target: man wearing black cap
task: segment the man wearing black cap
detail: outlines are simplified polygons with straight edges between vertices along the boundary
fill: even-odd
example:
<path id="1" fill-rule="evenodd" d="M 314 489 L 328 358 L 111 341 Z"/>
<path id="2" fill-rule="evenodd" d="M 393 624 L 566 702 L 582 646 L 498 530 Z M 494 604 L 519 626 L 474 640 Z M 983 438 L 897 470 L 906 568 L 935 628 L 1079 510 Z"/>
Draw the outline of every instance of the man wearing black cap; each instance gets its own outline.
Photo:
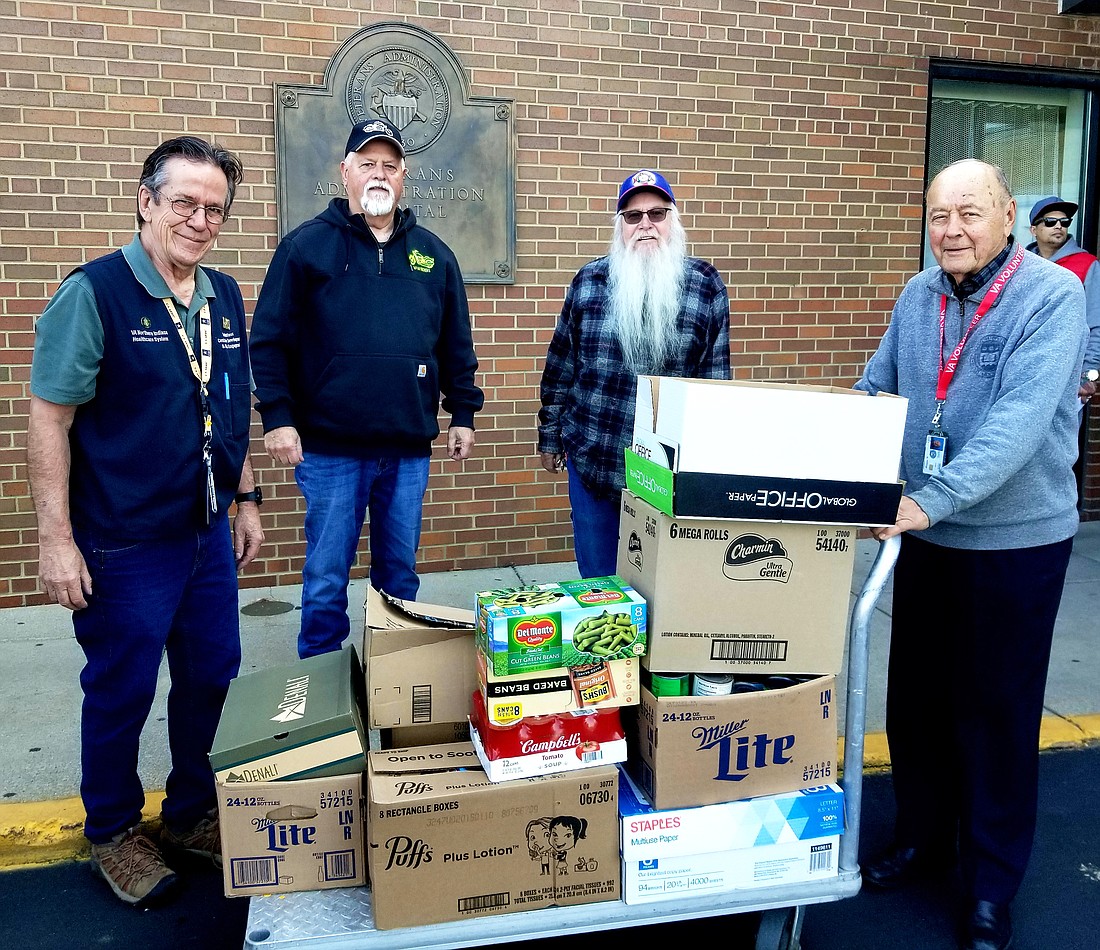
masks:
<path id="1" fill-rule="evenodd" d="M 638 374 L 729 379 L 729 296 L 717 269 L 707 261 L 687 256 L 685 235 L 669 182 L 655 170 L 643 169 L 627 177 L 620 186 L 610 254 L 581 267 L 568 290 L 549 349 L 541 383 L 538 446 L 542 467 L 551 472 L 567 471 L 577 565 L 582 578 L 615 574 L 621 490 L 625 487 L 624 450 L 631 440 Z"/>
<path id="2" fill-rule="evenodd" d="M 1036 240 L 1028 246 L 1029 250 L 1068 269 L 1077 275 L 1084 285 L 1086 297 L 1086 315 L 1089 326 L 1089 340 L 1085 355 L 1079 395 L 1083 404 L 1088 402 L 1097 390 L 1097 380 L 1100 376 L 1100 264 L 1095 256 L 1080 248 L 1069 230 L 1078 208 L 1077 204 L 1053 195 L 1041 199 L 1032 206 L 1030 217 L 1030 231 Z"/>
<path id="3" fill-rule="evenodd" d="M 447 435 L 447 457 L 458 462 L 468 458 L 474 443 L 473 419 L 485 400 L 474 380 L 477 367 L 466 295 L 458 261 L 444 242 L 418 224 L 411 210 L 399 208 L 406 169 L 401 131 L 385 119 L 373 117 L 358 121 L 350 131 L 340 168 L 347 197 L 333 198 L 326 209 L 285 236 L 276 250 L 257 302 L 250 339 L 252 367 L 267 451 L 278 464 L 295 466 L 295 477 L 306 502 L 300 657 L 338 650 L 350 631 L 347 588 L 365 516 L 370 520 L 370 584 L 394 596 L 414 601 L 420 586 L 415 567 L 432 444 L 438 434 L 438 405 L 452 416 Z"/>

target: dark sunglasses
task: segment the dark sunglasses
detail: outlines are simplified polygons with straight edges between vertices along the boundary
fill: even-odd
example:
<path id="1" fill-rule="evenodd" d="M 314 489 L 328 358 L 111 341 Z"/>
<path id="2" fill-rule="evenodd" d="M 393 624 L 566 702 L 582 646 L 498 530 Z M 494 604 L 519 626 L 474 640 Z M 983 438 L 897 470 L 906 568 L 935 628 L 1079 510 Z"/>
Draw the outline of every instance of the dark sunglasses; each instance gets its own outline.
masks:
<path id="1" fill-rule="evenodd" d="M 665 207 L 655 207 L 644 211 L 640 210 L 632 210 L 620 212 L 625 222 L 631 225 L 637 225 L 642 219 L 643 215 L 647 216 L 649 220 L 655 223 L 661 223 L 672 209 Z"/>
<path id="2" fill-rule="evenodd" d="M 1046 227 L 1051 228 L 1060 225 L 1065 228 L 1068 228 L 1072 222 L 1072 219 L 1064 217 L 1063 218 L 1045 217 L 1040 220 Z"/>

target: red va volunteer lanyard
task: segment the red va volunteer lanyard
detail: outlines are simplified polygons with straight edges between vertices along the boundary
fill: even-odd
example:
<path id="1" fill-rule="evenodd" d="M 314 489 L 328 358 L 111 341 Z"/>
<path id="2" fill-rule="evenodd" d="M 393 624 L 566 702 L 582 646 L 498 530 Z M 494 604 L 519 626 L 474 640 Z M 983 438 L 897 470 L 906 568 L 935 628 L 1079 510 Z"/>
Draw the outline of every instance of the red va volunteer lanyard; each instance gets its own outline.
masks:
<path id="1" fill-rule="evenodd" d="M 925 474 L 937 474 L 945 461 L 947 433 L 942 429 L 940 423 L 949 385 L 953 379 L 963 349 L 971 333 L 993 304 L 1004 287 L 1023 261 L 1025 252 L 1023 245 L 1019 244 L 1015 253 L 990 286 L 963 335 L 946 360 L 943 356 L 948 298 L 946 294 L 941 295 L 939 321 L 940 341 L 939 345 L 940 365 L 936 390 L 936 408 L 926 442 L 924 469 Z"/>

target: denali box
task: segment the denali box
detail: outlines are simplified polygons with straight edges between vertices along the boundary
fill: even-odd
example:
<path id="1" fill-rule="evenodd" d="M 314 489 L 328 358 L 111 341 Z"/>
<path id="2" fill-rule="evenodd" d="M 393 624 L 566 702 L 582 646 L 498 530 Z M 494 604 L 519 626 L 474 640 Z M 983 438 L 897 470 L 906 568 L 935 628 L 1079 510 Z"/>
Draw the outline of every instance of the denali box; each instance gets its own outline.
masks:
<path id="1" fill-rule="evenodd" d="M 364 801 L 362 772 L 348 775 L 241 786 L 218 782 L 219 816 L 223 858 L 223 889 L 227 897 L 356 886 L 366 884 L 363 818 Z"/>
<path id="2" fill-rule="evenodd" d="M 646 642 L 646 601 L 619 577 L 609 576 L 483 591 L 476 594 L 477 646 L 495 676 L 506 676 L 642 656 Z"/>
<path id="3" fill-rule="evenodd" d="M 477 688 L 474 639 L 474 615 L 470 610 L 403 600 L 384 595 L 368 585 L 363 650 L 369 728 L 388 729 L 467 722 L 470 695 Z"/>
<path id="4" fill-rule="evenodd" d="M 495 725 L 509 725 L 521 719 L 589 709 L 598 709 L 638 704 L 640 687 L 639 660 L 635 657 L 595 662 L 584 665 L 503 676 L 496 675 L 490 668 L 486 656 L 478 650 L 476 664 L 479 690 L 484 701 L 489 722 Z"/>
<path id="5" fill-rule="evenodd" d="M 368 859 L 375 927 L 384 930 L 554 906 L 617 900 L 621 891 L 617 807 L 618 772 L 614 765 L 500 783 L 489 782 L 470 743 L 371 752 L 368 763 Z"/>
<path id="6" fill-rule="evenodd" d="M 617 567 L 620 575 L 646 597 L 648 605 L 648 651 L 642 662 L 648 670 L 661 672 L 838 673 L 842 666 L 857 538 L 855 527 L 671 517 L 626 491 L 622 493 Z"/>
<path id="7" fill-rule="evenodd" d="M 362 673 L 355 647 L 348 648 L 300 660 L 288 665 L 248 673 L 232 679 L 209 757 L 217 781 L 230 785 L 348 774 L 364 770 L 368 742 L 362 721 Z"/>
<path id="8" fill-rule="evenodd" d="M 692 808 L 656 810 L 624 773 L 620 775 L 619 802 L 623 888 L 623 900 L 628 904 L 674 899 L 701 894 L 826 879 L 837 875 L 839 839 L 844 827 L 843 790 L 834 783 L 802 790 Z"/>
<path id="9" fill-rule="evenodd" d="M 835 676 L 827 675 L 781 689 L 707 697 L 654 697 L 644 686 L 634 729 L 627 728 L 632 745 L 625 767 L 656 809 L 700 806 L 796 790 L 834 781 L 837 775 L 837 728 L 834 714 Z"/>
<path id="10" fill-rule="evenodd" d="M 626 450 L 626 487 L 668 515 L 869 525 L 894 524 L 902 490 L 898 477 L 907 399 L 889 395 L 871 396 L 855 390 L 834 387 L 639 376 L 632 445 Z"/>

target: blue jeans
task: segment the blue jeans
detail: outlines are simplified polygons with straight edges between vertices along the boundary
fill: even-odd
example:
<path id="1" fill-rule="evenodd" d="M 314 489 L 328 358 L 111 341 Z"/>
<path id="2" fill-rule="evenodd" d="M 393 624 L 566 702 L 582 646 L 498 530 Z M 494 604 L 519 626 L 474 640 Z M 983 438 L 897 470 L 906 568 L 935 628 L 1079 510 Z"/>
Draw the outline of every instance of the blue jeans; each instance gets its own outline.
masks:
<path id="1" fill-rule="evenodd" d="M 580 576 L 584 578 L 606 576 L 616 573 L 621 496 L 617 493 L 609 498 L 597 497 L 585 487 L 571 461 L 567 458 L 568 483 L 574 539 L 574 548 Z"/>
<path id="2" fill-rule="evenodd" d="M 223 515 L 208 528 L 167 540 L 118 543 L 77 530 L 73 534 L 89 568 L 94 588 L 86 608 L 73 614 L 74 633 L 87 661 L 80 675 L 83 698 L 81 721 L 81 793 L 87 816 L 84 835 L 98 844 L 139 823 L 146 799 L 137 768 L 140 736 L 154 701 L 162 655 L 166 655 L 171 681 L 167 702 L 167 726 L 172 765 L 166 781 L 162 817 L 175 830 L 189 830 L 216 805 L 215 784 L 208 757 L 231 679 L 238 674 L 241 658 L 236 567 L 228 521 Z"/>
<path id="3" fill-rule="evenodd" d="M 304 528 L 306 547 L 303 575 L 302 612 L 298 651 L 301 658 L 338 650 L 350 632 L 348 609 L 348 584 L 364 521 L 369 509 L 370 584 L 398 598 L 415 600 L 420 585 L 414 566 L 420 539 L 422 506 L 429 475 L 429 457 L 364 459 L 307 452 L 295 470 L 296 480 L 307 504 Z"/>

